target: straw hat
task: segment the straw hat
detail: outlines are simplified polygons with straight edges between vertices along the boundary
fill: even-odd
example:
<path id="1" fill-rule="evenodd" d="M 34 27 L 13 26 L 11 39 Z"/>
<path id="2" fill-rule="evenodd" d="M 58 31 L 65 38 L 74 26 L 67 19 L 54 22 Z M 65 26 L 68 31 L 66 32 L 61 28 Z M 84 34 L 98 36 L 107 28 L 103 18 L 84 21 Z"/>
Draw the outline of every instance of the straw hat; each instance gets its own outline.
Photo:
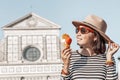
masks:
<path id="1" fill-rule="evenodd" d="M 95 30 L 96 31 L 102 36 L 106 43 L 110 42 L 114 42 L 105 34 L 107 27 L 107 25 L 105 21 L 101 18 L 95 15 L 89 15 L 82 21 L 72 21 L 72 24 L 76 27 L 77 27 L 81 25 L 85 25 Z"/>

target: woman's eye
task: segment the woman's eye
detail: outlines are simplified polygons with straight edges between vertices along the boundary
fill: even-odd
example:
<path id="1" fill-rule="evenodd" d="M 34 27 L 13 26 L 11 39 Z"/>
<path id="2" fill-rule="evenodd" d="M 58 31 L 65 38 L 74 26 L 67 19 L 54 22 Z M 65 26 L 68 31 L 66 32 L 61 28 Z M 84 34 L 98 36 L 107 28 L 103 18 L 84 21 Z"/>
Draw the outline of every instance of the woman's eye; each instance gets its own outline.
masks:
<path id="1" fill-rule="evenodd" d="M 86 33 L 87 30 L 85 28 L 81 28 L 81 33 Z"/>

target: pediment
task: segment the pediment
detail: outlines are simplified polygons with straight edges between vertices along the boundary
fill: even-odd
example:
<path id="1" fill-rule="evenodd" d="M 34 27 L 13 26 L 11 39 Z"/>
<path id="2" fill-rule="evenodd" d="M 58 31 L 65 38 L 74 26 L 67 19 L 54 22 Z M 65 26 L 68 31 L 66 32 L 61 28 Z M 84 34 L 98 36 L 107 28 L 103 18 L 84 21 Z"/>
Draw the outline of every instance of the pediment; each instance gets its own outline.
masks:
<path id="1" fill-rule="evenodd" d="M 28 14 L 18 19 L 13 22 L 11 22 L 11 23 L 4 26 L 3 28 L 4 30 L 7 29 L 60 29 L 60 26 L 50 21 L 35 14 L 33 13 L 29 13 L 31 14 Z"/>

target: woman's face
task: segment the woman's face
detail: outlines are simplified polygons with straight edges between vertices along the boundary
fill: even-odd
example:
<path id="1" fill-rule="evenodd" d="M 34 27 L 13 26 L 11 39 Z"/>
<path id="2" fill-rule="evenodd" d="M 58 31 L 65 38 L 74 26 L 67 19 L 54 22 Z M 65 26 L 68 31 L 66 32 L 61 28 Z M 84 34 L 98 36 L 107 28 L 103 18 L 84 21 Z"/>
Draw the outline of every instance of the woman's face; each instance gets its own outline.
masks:
<path id="1" fill-rule="evenodd" d="M 80 45 L 82 47 L 90 47 L 92 42 L 94 41 L 95 37 L 94 30 L 93 30 L 90 28 L 84 25 L 80 25 L 80 26 L 76 28 L 76 36 L 78 45 Z"/>

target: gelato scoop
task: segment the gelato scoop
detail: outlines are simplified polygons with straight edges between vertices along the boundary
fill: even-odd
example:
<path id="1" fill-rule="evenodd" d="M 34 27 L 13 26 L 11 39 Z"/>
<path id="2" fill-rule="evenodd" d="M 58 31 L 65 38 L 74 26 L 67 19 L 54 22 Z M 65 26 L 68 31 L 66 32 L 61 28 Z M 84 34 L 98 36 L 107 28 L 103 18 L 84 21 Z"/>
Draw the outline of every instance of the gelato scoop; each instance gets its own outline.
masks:
<path id="1" fill-rule="evenodd" d="M 62 41 L 64 44 L 65 49 L 66 48 L 70 48 L 71 43 L 72 41 L 71 37 L 67 34 L 66 33 L 62 35 Z"/>

